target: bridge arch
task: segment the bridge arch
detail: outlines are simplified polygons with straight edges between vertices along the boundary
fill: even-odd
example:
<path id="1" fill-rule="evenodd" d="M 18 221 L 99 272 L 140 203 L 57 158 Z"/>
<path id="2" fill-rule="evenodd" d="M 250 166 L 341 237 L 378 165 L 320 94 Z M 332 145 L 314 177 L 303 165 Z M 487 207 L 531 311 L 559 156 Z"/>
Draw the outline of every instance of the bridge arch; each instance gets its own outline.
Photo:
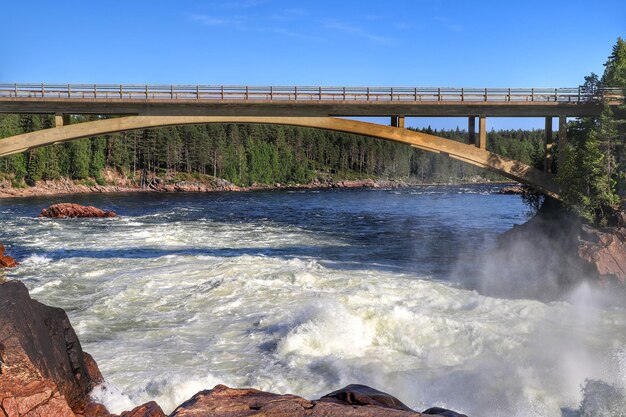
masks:
<path id="1" fill-rule="evenodd" d="M 275 124 L 324 129 L 362 135 L 407 144 L 431 152 L 439 153 L 497 173 L 513 180 L 530 186 L 554 198 L 559 198 L 559 189 L 551 175 L 535 168 L 522 163 L 470 145 L 432 135 L 405 129 L 366 122 L 330 117 L 267 117 L 245 116 L 125 116 L 56 127 L 0 139 L 0 157 L 6 156 L 42 146 L 64 142 L 82 138 L 132 130 L 169 126 L 216 123 L 259 124 Z"/>

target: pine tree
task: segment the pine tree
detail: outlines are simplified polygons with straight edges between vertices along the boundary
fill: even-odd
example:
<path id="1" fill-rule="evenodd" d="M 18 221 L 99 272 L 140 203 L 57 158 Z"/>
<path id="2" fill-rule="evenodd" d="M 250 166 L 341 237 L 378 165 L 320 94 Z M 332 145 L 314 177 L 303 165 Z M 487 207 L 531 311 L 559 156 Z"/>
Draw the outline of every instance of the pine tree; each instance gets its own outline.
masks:
<path id="1" fill-rule="evenodd" d="M 42 180 L 46 169 L 46 160 L 47 148 L 39 148 L 28 152 L 29 156 L 28 161 L 27 175 L 26 180 L 28 184 L 32 186 L 38 181 Z"/>
<path id="2" fill-rule="evenodd" d="M 79 139 L 69 143 L 69 151 L 70 171 L 73 179 L 84 179 L 88 178 L 90 170 L 90 139 Z"/>

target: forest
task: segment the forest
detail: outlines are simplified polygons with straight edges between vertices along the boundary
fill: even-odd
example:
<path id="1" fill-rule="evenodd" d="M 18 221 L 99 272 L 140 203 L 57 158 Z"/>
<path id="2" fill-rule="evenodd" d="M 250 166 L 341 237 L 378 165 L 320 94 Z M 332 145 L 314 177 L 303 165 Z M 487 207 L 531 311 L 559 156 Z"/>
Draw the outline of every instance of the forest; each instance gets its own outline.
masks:
<path id="1" fill-rule="evenodd" d="M 330 178 L 337 180 L 370 178 L 375 179 L 396 179 L 414 183 L 453 183 L 480 180 L 503 180 L 499 176 L 464 163 L 402 144 L 366 137 L 317 129 L 272 125 L 234 125 L 208 124 L 150 129 L 125 132 L 73 141 L 32 150 L 16 155 L 0 159 L 0 172 L 11 179 L 14 187 L 32 185 L 41 180 L 54 180 L 63 177 L 106 184 L 102 174 L 105 169 L 115 170 L 125 177 L 140 181 L 148 174 L 156 176 L 173 176 L 177 173 L 200 174 L 222 178 L 240 186 L 259 184 L 306 184 L 317 178 Z M 544 130 L 501 130 L 488 132 L 488 145 L 490 150 L 529 164 L 542 164 Z M 51 115 L 12 115 L 0 115 L 0 138 L 53 126 L 54 121 Z M 467 143 L 469 135 L 466 130 L 434 130 L 427 128 L 420 131 Z M 97 116 L 72 116 L 72 124 L 97 118 Z"/>

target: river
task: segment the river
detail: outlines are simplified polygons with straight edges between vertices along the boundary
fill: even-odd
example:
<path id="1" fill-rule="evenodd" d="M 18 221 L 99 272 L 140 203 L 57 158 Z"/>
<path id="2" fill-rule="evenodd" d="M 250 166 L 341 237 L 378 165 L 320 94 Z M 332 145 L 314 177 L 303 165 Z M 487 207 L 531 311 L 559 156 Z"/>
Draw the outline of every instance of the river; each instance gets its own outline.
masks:
<path id="1" fill-rule="evenodd" d="M 110 194 L 0 200 L 0 239 L 24 265 L 8 273 L 9 278 L 24 280 L 34 298 L 66 310 L 85 350 L 93 355 L 108 382 L 93 393 L 115 413 L 154 399 L 168 412 L 201 389 L 208 389 L 219 383 L 315 398 L 350 383 L 363 383 L 390 393 L 418 411 L 436 405 L 482 417 L 564 416 L 580 406 L 586 379 L 602 380 L 622 391 L 626 383 L 626 310 L 623 305 L 601 303 L 602 295 L 585 285 L 555 301 L 490 296 L 476 289 L 476 279 L 459 273 L 459 263 L 470 263 L 495 245 L 495 236 L 526 220 L 527 209 L 518 196 L 496 194 L 490 185 L 393 189 L 354 189 L 192 194 Z M 65 200 L 117 211 L 120 217 L 112 219 L 50 220 L 35 217 L 47 205 Z M 463 265 L 462 271 L 478 271 L 481 264 Z"/>

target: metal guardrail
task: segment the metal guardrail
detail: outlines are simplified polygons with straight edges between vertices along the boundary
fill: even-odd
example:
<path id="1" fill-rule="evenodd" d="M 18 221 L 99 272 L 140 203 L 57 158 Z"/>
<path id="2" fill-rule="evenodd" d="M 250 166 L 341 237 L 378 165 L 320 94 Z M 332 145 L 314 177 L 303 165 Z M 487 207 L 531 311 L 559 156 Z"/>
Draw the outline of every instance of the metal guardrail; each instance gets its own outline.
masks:
<path id="1" fill-rule="evenodd" d="M 223 101 L 324 101 L 379 102 L 549 102 L 585 103 L 594 102 L 624 102 L 623 90 L 616 88 L 603 88 L 591 93 L 582 88 L 469 88 L 415 87 L 343 87 L 299 86 L 247 86 L 225 85 L 122 85 L 100 84 L 60 84 L 0 83 L 0 98 L 86 99 L 202 100 Z"/>

